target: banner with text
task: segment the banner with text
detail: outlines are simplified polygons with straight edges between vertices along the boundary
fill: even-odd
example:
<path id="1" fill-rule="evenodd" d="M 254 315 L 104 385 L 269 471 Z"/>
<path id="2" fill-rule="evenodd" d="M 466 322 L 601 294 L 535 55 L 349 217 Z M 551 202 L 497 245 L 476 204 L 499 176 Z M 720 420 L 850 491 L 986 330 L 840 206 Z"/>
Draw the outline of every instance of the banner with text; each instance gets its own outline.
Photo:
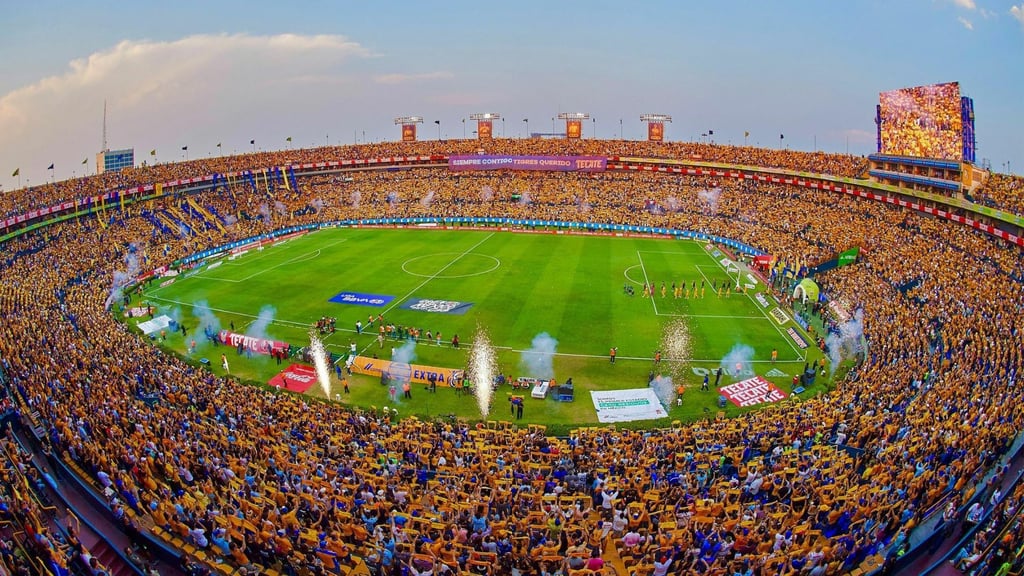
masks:
<path id="1" fill-rule="evenodd" d="M 668 414 L 652 388 L 637 389 L 590 391 L 599 422 L 608 423 L 641 420 L 649 420 L 667 417 Z"/>
<path id="2" fill-rule="evenodd" d="M 599 172 L 606 170 L 607 158 L 602 156 L 524 156 L 502 155 L 451 155 L 449 159 L 449 169 L 453 171 L 488 170 L 515 170 Z"/>
<path id="3" fill-rule="evenodd" d="M 273 352 L 287 352 L 289 348 L 289 344 L 282 341 L 276 341 L 239 334 L 226 330 L 222 330 L 219 334 L 219 339 L 221 343 L 236 348 L 240 346 L 244 350 L 269 355 Z"/>
<path id="4" fill-rule="evenodd" d="M 387 373 L 391 378 L 423 384 L 428 384 L 431 380 L 431 374 L 439 385 L 445 385 L 453 387 L 460 383 L 463 376 L 463 370 L 394 362 L 386 360 L 361 356 L 357 356 L 352 360 L 351 368 L 355 373 L 379 377 Z"/>
<path id="5" fill-rule="evenodd" d="M 402 124 L 402 142 L 411 142 L 416 141 L 416 124 Z"/>
<path id="6" fill-rule="evenodd" d="M 310 366 L 301 364 L 291 364 L 288 368 L 275 376 L 269 380 L 268 384 L 276 387 L 299 393 L 304 393 L 316 382 L 318 378 L 314 368 Z"/>
<path id="7" fill-rule="evenodd" d="M 759 375 L 730 385 L 724 386 L 719 389 L 720 394 L 739 407 L 747 407 L 767 403 L 773 403 L 785 399 L 788 395 L 773 384 Z"/>

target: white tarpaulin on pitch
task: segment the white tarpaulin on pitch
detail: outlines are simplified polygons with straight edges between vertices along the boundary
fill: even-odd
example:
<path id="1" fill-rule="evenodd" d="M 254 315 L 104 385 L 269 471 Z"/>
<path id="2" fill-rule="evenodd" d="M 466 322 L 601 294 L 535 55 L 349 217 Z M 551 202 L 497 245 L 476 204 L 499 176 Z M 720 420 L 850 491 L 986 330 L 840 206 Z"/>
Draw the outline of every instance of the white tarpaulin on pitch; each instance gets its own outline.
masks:
<path id="1" fill-rule="evenodd" d="M 162 315 L 147 321 L 138 323 L 138 327 L 147 335 L 150 335 L 168 327 L 172 319 L 166 315 Z"/>
<path id="2" fill-rule="evenodd" d="M 591 391 L 592 399 L 600 422 L 608 423 L 666 418 L 668 415 L 657 396 L 652 388 L 644 388 L 642 389 L 612 390 L 606 391 Z"/>

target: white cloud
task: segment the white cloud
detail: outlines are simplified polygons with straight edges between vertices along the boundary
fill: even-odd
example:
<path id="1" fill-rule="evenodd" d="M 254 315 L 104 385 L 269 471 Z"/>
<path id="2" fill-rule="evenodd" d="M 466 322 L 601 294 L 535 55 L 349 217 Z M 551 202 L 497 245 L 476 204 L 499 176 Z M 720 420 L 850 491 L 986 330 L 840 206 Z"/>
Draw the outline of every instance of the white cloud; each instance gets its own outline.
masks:
<path id="1" fill-rule="evenodd" d="M 373 80 L 377 83 L 390 85 L 445 79 L 450 79 L 454 77 L 453 73 L 446 71 L 437 71 L 433 72 L 412 74 L 394 73 L 374 76 Z"/>
<path id="2" fill-rule="evenodd" d="M 963 17 L 958 17 L 958 21 L 968 30 L 973 30 L 973 25 L 971 21 Z"/>
<path id="3" fill-rule="evenodd" d="M 1019 6 L 1015 5 L 1011 7 L 1009 12 L 1012 17 L 1016 19 L 1024 26 L 1024 2 Z"/>
<path id="4" fill-rule="evenodd" d="M 952 0 L 955 5 L 959 7 L 964 9 L 973 11 L 977 8 L 976 4 L 974 0 Z"/>
<path id="5" fill-rule="evenodd" d="M 214 150 L 216 142 L 224 141 L 224 154 L 254 138 L 262 138 L 264 147 L 278 147 L 268 142 L 291 134 L 298 119 L 311 113 L 332 117 L 341 98 L 355 97 L 367 99 L 348 62 L 374 56 L 368 49 L 342 36 L 281 34 L 273 36 L 231 35 L 196 35 L 173 41 L 126 40 L 109 49 L 70 62 L 66 71 L 0 95 L 0 178 L 6 179 L 5 188 L 14 188 L 18 180 L 8 177 L 18 167 L 24 179 L 37 183 L 48 177 L 45 167 L 54 161 L 57 179 L 70 177 L 72 169 L 82 172 L 82 159 L 88 156 L 90 169 L 101 142 L 103 101 L 108 100 L 110 148 L 135 147 L 138 161 L 151 160 L 145 151 L 156 147 L 159 161 L 178 159 L 182 145 L 189 145 L 192 156 Z M 312 78 L 331 90 L 317 90 L 309 86 Z"/>

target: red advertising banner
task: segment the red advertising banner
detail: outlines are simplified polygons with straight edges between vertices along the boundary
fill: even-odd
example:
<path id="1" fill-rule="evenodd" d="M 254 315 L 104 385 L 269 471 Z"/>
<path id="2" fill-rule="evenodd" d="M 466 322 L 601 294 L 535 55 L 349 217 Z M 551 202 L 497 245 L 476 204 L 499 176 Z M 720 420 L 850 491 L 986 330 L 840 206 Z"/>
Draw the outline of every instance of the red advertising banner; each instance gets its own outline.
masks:
<path id="1" fill-rule="evenodd" d="M 648 125 L 648 140 L 658 142 L 663 141 L 664 135 L 664 124 L 661 122 L 649 122 Z"/>
<path id="2" fill-rule="evenodd" d="M 723 386 L 719 390 L 720 394 L 739 407 L 746 407 L 766 403 L 772 403 L 780 401 L 786 398 L 787 394 L 770 382 L 760 376 L 756 376 L 730 385 Z"/>
<path id="3" fill-rule="evenodd" d="M 237 349 L 240 345 L 243 350 L 269 355 L 273 352 L 287 352 L 289 348 L 289 344 L 285 342 L 247 336 L 231 332 L 227 330 L 222 330 L 219 334 L 219 340 L 224 344 Z"/>
<path id="4" fill-rule="evenodd" d="M 292 364 L 285 370 L 273 377 L 268 383 L 273 386 L 295 392 L 300 393 L 305 393 L 317 380 L 317 376 L 314 368 L 310 366 L 301 364 Z"/>
<path id="5" fill-rule="evenodd" d="M 566 120 L 566 135 L 568 139 L 580 139 L 582 135 L 582 120 Z"/>
<path id="6" fill-rule="evenodd" d="M 478 132 L 478 139 L 483 140 L 487 140 L 492 138 L 493 125 L 491 120 L 479 120 L 477 132 Z"/>
<path id="7" fill-rule="evenodd" d="M 402 124 L 402 142 L 411 142 L 416 141 L 416 124 Z"/>

